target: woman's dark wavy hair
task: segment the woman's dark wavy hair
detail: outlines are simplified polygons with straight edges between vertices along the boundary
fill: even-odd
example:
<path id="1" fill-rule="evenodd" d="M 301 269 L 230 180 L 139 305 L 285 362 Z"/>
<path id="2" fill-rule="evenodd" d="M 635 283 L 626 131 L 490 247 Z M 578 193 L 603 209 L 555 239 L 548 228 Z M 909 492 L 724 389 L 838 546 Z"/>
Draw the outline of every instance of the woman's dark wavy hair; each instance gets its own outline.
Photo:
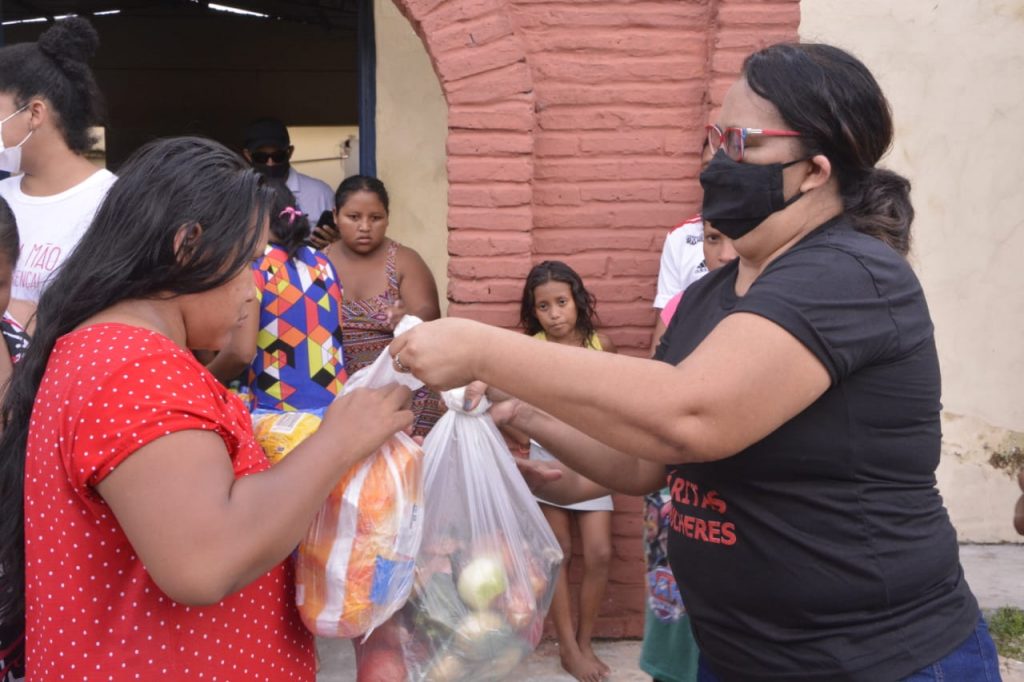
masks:
<path id="1" fill-rule="evenodd" d="M 289 208 L 297 211 L 298 207 L 294 195 L 282 181 L 268 181 L 267 186 L 271 193 L 273 199 L 270 209 L 270 218 L 269 222 L 270 234 L 269 241 L 285 249 L 289 259 L 294 257 L 298 250 L 304 245 L 310 234 L 311 230 L 307 215 L 302 214 L 297 216 L 288 212 Z"/>
<path id="2" fill-rule="evenodd" d="M 87 61 L 95 54 L 99 44 L 98 35 L 90 23 L 79 17 L 70 17 L 59 21 L 41 34 L 37 42 L 20 43 L 0 48 L 0 91 L 12 95 L 18 109 L 34 98 L 44 98 L 56 115 L 56 121 L 67 145 L 73 151 L 80 154 L 91 148 L 96 141 L 89 131 L 90 127 L 102 124 L 105 114 L 104 101 Z"/>
<path id="3" fill-rule="evenodd" d="M 842 49 L 822 44 L 777 44 L 751 54 L 744 63 L 743 74 L 752 91 L 774 104 L 789 127 L 800 133 L 807 155 L 822 154 L 831 162 L 847 214 L 852 218 L 858 230 L 882 240 L 904 256 L 909 252 L 914 211 L 909 197 L 910 183 L 905 177 L 875 166 L 889 149 L 893 138 L 893 123 L 889 104 L 875 79 L 863 63 Z"/>
<path id="4" fill-rule="evenodd" d="M 23 483 L 27 441 L 34 402 L 56 340 L 99 313 L 125 300 L 162 299 L 211 290 L 231 280 L 242 268 L 248 268 L 259 245 L 271 198 L 260 176 L 236 154 L 216 142 L 200 138 L 175 138 L 155 141 L 140 149 L 126 162 L 83 237 L 41 296 L 36 315 L 36 330 L 31 343 L 15 371 L 2 404 L 3 433 L 0 437 L 0 622 L 17 624 L 24 616 L 24 548 Z"/>
<path id="5" fill-rule="evenodd" d="M 335 208 L 341 208 L 352 194 L 361 191 L 367 191 L 376 194 L 383 205 L 386 212 L 389 211 L 389 199 L 387 191 L 383 183 L 378 178 L 362 175 L 355 175 L 345 178 L 339 185 L 335 194 Z"/>
<path id="6" fill-rule="evenodd" d="M 562 261 L 548 260 L 534 266 L 529 273 L 524 287 L 521 305 L 520 323 L 527 334 L 534 335 L 544 330 L 535 312 L 535 288 L 551 281 L 562 282 L 569 285 L 577 311 L 577 318 L 575 327 L 581 338 L 581 345 L 586 346 L 596 330 L 597 317 L 596 312 L 596 298 L 586 289 L 580 276 L 572 268 Z"/>

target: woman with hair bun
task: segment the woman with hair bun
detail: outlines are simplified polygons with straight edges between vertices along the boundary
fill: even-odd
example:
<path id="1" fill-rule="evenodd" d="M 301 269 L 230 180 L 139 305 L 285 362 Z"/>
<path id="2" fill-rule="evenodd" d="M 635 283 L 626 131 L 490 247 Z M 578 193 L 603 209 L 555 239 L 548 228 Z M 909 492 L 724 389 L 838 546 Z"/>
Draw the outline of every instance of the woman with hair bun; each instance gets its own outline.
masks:
<path id="1" fill-rule="evenodd" d="M 690 285 L 655 355 L 656 362 L 541 343 L 467 320 L 448 319 L 422 325 L 396 339 L 390 349 L 397 365 L 442 390 L 478 379 L 523 401 L 501 409 L 507 422 L 535 439 L 572 469 L 607 488 L 638 494 L 662 488 L 667 476 L 671 497 L 668 555 L 701 652 L 698 679 L 704 682 L 999 680 L 998 657 L 959 561 L 956 534 L 934 483 L 941 445 L 941 382 L 933 328 L 922 287 L 906 259 L 913 215 L 908 180 L 876 166 L 892 143 L 893 125 L 888 103 L 868 69 L 856 57 L 829 45 L 780 43 L 750 55 L 707 135 L 714 156 L 701 175 L 704 219 L 732 241 L 738 258 Z M 607 492 L 598 485 L 583 486 L 572 472 L 556 475 L 523 464 L 539 496 L 561 503 Z"/>
<path id="2" fill-rule="evenodd" d="M 14 176 L 0 181 L 0 196 L 6 200 L 17 218 L 23 247 L 13 278 L 11 313 L 22 325 L 29 324 L 40 296 L 51 277 L 75 247 L 116 177 L 107 170 L 98 168 L 83 155 L 96 143 L 89 129 L 101 123 L 104 106 L 88 62 L 98 47 L 98 37 L 93 27 L 82 18 L 72 17 L 58 21 L 43 33 L 35 43 L 20 43 L 0 48 L 0 169 Z"/>

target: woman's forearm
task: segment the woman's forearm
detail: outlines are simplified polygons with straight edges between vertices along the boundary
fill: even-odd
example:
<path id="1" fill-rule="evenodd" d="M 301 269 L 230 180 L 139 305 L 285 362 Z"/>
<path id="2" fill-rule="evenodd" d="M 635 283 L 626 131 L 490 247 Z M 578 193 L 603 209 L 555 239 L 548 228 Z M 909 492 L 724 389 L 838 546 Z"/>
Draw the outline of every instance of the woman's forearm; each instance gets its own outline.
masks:
<path id="1" fill-rule="evenodd" d="M 502 360 L 482 362 L 473 372 L 484 382 L 537 407 L 607 446 L 609 451 L 664 463 L 684 461 L 687 457 L 676 442 L 666 437 L 664 423 L 673 420 L 685 420 L 687 415 L 672 411 L 679 405 L 676 381 L 675 368 L 667 364 L 618 355 L 588 352 L 556 344 L 542 344 L 527 337 L 492 329 L 486 332 L 491 337 L 481 341 L 487 348 L 486 357 Z M 590 477 L 602 476 L 602 472 L 581 472 Z M 566 462 L 575 469 L 578 462 Z"/>
<path id="2" fill-rule="evenodd" d="M 567 504 L 600 496 L 610 491 L 640 496 L 664 486 L 664 466 L 625 454 L 602 443 L 548 414 L 525 405 L 510 424 L 527 433 L 566 466 L 579 475 L 579 479 L 568 475 L 543 487 L 537 494 L 558 504 Z M 587 487 L 583 482 L 593 482 Z"/>
<path id="3" fill-rule="evenodd" d="M 738 313 L 725 317 L 696 348 L 678 365 L 540 342 L 528 337 L 467 320 L 446 319 L 423 324 L 396 338 L 388 351 L 421 379 L 434 387 L 449 388 L 480 380 L 537 407 L 621 453 L 665 464 L 710 461 L 735 455 L 779 428 L 818 399 L 830 387 L 830 374 L 811 350 L 777 323 L 754 313 Z"/>
<path id="4" fill-rule="evenodd" d="M 404 408 L 410 395 L 407 389 L 392 386 L 386 389 L 358 389 L 333 402 L 319 429 L 279 464 L 267 471 L 237 478 L 222 438 L 211 431 L 194 429 L 172 433 L 139 448 L 96 486 L 113 511 L 132 546 L 158 586 L 173 600 L 190 605 L 213 604 L 254 580 L 288 556 L 306 533 L 309 523 L 329 493 L 349 469 L 372 452 L 392 434 L 411 425 L 412 413 Z"/>
<path id="5" fill-rule="evenodd" d="M 230 580 L 226 584 L 226 594 L 237 591 L 271 569 L 291 553 L 307 533 L 312 519 L 336 484 L 342 479 L 349 469 L 362 461 L 365 453 L 345 452 L 339 457 L 337 443 L 325 443 L 314 434 L 277 465 L 266 472 L 237 479 L 230 492 L 231 513 L 226 521 L 231 526 L 231 516 L 238 522 L 236 527 L 262 525 L 261 533 L 251 536 L 233 535 L 220 551 L 225 562 L 235 566 Z"/>

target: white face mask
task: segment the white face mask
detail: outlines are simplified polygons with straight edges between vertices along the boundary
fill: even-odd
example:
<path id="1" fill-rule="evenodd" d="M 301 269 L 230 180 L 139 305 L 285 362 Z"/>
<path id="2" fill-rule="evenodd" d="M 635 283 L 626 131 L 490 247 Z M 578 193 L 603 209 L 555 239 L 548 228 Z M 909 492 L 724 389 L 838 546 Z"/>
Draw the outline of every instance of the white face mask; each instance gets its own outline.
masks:
<path id="1" fill-rule="evenodd" d="M 30 138 L 34 131 L 30 130 L 26 136 L 14 147 L 7 148 L 3 142 L 2 129 L 3 124 L 15 116 L 27 110 L 28 106 L 27 104 L 0 121 L 0 171 L 5 171 L 13 175 L 20 173 L 21 167 L 22 145 Z"/>

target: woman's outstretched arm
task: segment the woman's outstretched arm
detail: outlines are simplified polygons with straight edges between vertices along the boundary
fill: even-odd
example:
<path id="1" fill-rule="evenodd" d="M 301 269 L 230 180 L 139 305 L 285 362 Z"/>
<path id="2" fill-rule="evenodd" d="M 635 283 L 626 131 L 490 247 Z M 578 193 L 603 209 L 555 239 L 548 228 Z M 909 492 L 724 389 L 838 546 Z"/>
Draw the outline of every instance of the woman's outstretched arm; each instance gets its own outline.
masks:
<path id="1" fill-rule="evenodd" d="M 729 457 L 761 439 L 809 406 L 831 385 L 825 366 L 800 342 L 776 323 L 754 314 L 736 313 L 725 318 L 685 360 L 675 367 L 664 363 L 607 353 L 597 353 L 555 344 L 537 344 L 525 336 L 466 320 L 448 319 L 424 324 L 397 338 L 389 351 L 430 386 L 445 389 L 479 379 L 536 406 L 619 452 L 661 463 L 707 461 Z"/>

